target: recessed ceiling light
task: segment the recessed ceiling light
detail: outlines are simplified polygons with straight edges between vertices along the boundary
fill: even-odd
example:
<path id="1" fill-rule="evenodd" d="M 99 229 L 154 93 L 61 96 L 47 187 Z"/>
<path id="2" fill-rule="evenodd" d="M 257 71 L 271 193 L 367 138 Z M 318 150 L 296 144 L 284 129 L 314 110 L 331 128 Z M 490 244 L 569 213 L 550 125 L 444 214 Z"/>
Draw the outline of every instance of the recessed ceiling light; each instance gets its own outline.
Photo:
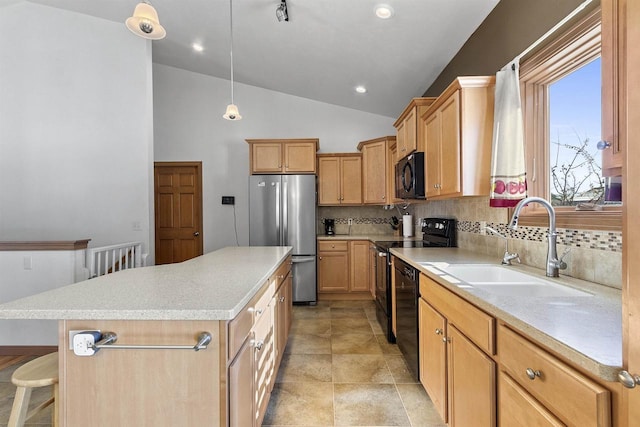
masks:
<path id="1" fill-rule="evenodd" d="M 193 50 L 197 52 L 203 52 L 204 48 L 201 43 L 194 42 L 192 45 Z"/>
<path id="2" fill-rule="evenodd" d="M 366 93 L 367 91 L 366 87 L 365 87 L 361 85 L 355 87 L 355 91 L 362 94 Z"/>
<path id="3" fill-rule="evenodd" d="M 381 4 L 376 6 L 374 10 L 377 17 L 381 19 L 387 19 L 391 18 L 394 14 L 394 11 L 392 7 L 388 5 L 384 4 Z"/>

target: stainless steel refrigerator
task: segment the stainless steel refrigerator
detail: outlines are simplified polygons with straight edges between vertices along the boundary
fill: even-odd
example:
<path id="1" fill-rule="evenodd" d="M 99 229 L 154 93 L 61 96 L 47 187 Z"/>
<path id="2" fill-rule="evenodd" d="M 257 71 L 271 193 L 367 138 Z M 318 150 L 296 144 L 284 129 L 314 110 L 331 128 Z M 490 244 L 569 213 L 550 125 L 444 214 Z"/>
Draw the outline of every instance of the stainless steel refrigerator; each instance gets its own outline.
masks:
<path id="1" fill-rule="evenodd" d="M 293 284 L 293 302 L 304 302 L 315 303 L 317 299 L 316 266 L 316 175 L 251 175 L 249 183 L 249 236 L 250 246 L 293 246 L 292 266 Z"/>

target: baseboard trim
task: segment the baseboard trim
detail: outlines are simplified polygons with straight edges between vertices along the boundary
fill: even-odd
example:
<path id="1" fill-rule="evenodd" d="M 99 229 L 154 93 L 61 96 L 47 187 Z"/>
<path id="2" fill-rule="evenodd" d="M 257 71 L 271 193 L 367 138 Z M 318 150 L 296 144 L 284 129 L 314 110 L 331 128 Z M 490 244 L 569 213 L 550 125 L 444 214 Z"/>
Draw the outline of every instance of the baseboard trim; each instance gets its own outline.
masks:
<path id="1" fill-rule="evenodd" d="M 59 350 L 57 346 L 0 346 L 0 356 L 32 355 L 37 356 L 48 354 Z"/>

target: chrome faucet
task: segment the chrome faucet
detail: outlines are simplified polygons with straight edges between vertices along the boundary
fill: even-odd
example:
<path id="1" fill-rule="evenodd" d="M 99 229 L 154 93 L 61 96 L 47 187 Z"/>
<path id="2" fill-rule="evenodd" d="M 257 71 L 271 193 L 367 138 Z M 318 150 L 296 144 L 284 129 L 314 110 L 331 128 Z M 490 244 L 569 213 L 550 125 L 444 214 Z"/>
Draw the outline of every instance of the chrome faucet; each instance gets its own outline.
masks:
<path id="1" fill-rule="evenodd" d="M 538 197 L 529 197 L 520 201 L 515 208 L 513 215 L 508 226 L 512 229 L 516 231 L 518 222 L 518 217 L 522 208 L 532 202 L 537 202 L 547 209 L 549 217 L 548 248 L 546 267 L 546 276 L 551 277 L 559 277 L 559 269 L 567 269 L 567 265 L 563 260 L 564 256 L 568 253 L 568 249 L 559 259 L 557 253 L 557 241 L 556 222 L 555 211 L 552 205 L 545 199 Z"/>
<path id="2" fill-rule="evenodd" d="M 515 259 L 519 263 L 521 262 L 518 253 L 510 253 L 508 250 L 508 240 L 506 236 L 500 233 L 494 229 L 486 225 L 484 228 L 494 234 L 504 239 L 505 241 L 505 249 L 503 257 L 501 264 L 506 265 L 512 265 L 511 261 Z"/>

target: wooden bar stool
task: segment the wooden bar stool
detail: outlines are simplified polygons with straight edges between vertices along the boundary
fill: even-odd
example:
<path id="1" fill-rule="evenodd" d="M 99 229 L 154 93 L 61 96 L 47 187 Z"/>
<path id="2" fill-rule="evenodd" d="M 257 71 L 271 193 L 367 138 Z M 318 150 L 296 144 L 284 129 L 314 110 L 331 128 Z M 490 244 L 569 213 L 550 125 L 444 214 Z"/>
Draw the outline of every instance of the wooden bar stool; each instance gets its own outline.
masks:
<path id="1" fill-rule="evenodd" d="M 9 420 L 8 427 L 22 427 L 26 421 L 45 408 L 54 403 L 52 418 L 52 423 L 53 427 L 58 427 L 58 417 L 57 408 L 55 402 L 58 398 L 58 353 L 54 352 L 31 361 L 18 368 L 12 375 L 11 381 L 17 388 L 12 409 Z M 53 395 L 51 398 L 29 411 L 28 412 L 32 389 L 52 385 L 53 385 Z"/>

